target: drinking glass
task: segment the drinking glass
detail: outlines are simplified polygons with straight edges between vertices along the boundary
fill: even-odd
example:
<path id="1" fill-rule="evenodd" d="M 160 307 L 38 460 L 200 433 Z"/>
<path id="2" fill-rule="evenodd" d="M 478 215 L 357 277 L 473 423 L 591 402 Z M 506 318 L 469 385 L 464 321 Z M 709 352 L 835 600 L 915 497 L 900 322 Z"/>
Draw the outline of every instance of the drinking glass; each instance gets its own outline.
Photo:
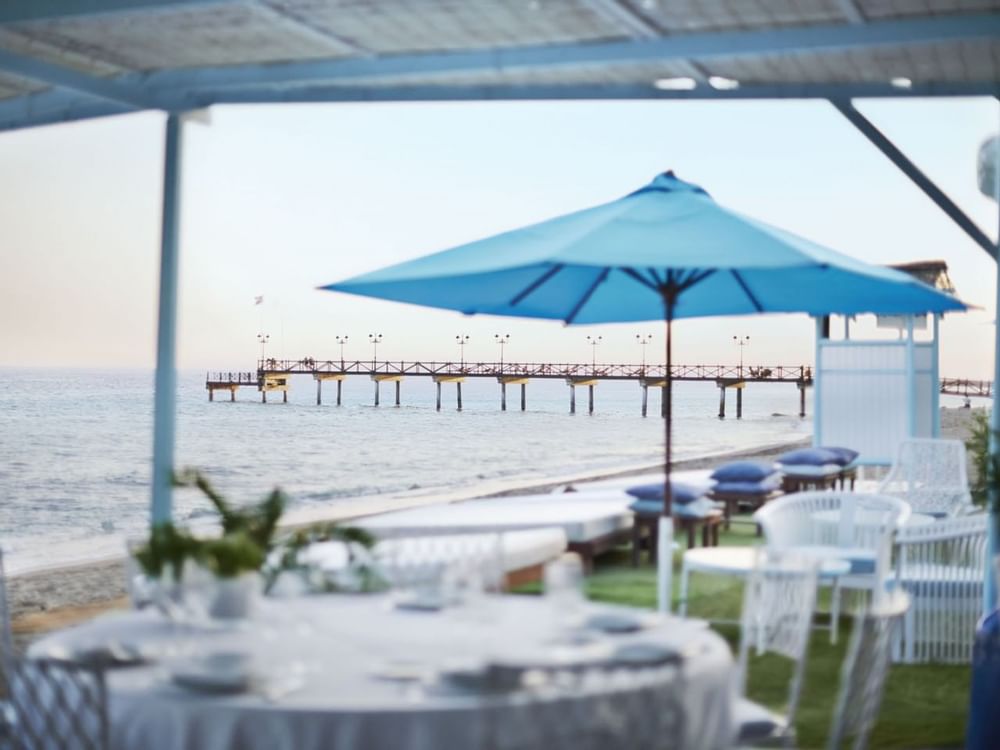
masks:
<path id="1" fill-rule="evenodd" d="M 563 627 L 571 627 L 578 624 L 585 599 L 583 591 L 584 574 L 582 560 L 577 553 L 565 553 L 545 565 L 543 575 L 544 593 L 556 616 L 557 625 Z"/>

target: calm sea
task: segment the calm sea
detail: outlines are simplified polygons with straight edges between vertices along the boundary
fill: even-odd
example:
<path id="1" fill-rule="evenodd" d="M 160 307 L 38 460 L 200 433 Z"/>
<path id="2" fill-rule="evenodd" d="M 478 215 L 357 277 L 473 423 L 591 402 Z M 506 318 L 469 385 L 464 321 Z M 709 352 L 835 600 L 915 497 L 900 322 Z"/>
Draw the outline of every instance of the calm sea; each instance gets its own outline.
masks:
<path id="1" fill-rule="evenodd" d="M 382 384 L 382 407 L 372 407 L 374 384 L 362 376 L 345 381 L 343 407 L 334 406 L 335 383 L 324 384 L 324 406 L 315 405 L 315 383 L 307 377 L 294 378 L 287 405 L 275 394 L 262 406 L 257 391 L 245 388 L 233 404 L 225 393 L 209 404 L 202 371 L 180 374 L 176 456 L 178 465 L 202 468 L 232 500 L 252 500 L 279 484 L 298 506 L 319 506 L 401 493 L 434 493 L 466 488 L 489 490 L 514 483 L 525 485 L 555 477 L 654 463 L 661 459 L 663 441 L 658 392 L 650 391 L 650 418 L 640 417 L 640 389 L 634 382 L 602 383 L 596 387 L 596 414 L 587 416 L 587 388 L 577 388 L 577 415 L 569 416 L 569 388 L 560 381 L 532 381 L 527 388 L 527 412 L 519 412 L 519 387 L 508 386 L 508 412 L 499 410 L 499 387 L 494 380 L 471 380 L 463 386 L 463 412 L 455 411 L 455 385 L 443 385 L 443 410 L 435 411 L 433 383 L 414 377 L 402 382 L 402 406 L 395 409 L 392 383 Z M 0 542 L 18 569 L 71 543 L 79 553 L 85 540 L 98 550 L 101 537 L 140 532 L 148 521 L 152 415 L 152 373 L 140 371 L 50 370 L 4 369 L 0 401 Z M 744 419 L 717 420 L 718 390 L 710 383 L 678 383 L 675 390 L 675 456 L 684 458 L 800 438 L 810 433 L 811 421 L 798 419 L 798 392 L 792 384 L 750 384 L 744 395 Z M 194 492 L 180 492 L 175 500 L 177 518 L 194 519 L 207 514 L 205 502 Z M 728 414 L 735 415 L 735 393 L 729 392 Z"/>

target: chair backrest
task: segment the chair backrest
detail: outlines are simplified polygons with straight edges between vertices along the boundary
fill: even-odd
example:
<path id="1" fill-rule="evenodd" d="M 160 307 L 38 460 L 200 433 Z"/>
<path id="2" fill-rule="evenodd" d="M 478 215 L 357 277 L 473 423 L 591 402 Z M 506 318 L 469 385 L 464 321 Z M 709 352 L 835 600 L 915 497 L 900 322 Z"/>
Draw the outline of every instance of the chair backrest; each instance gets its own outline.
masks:
<path id="1" fill-rule="evenodd" d="M 760 524 L 768 546 L 774 548 L 783 548 L 807 545 L 825 545 L 879 550 L 888 536 L 909 519 L 911 512 L 908 504 L 896 497 L 841 491 L 811 491 L 788 494 L 768 503 L 754 514 L 754 520 Z"/>
<path id="2" fill-rule="evenodd" d="M 909 503 L 914 512 L 936 513 L 953 515 L 971 506 L 971 496 L 968 484 L 966 451 L 964 443 L 959 440 L 929 439 L 911 439 L 900 442 L 895 461 L 878 488 L 879 494 L 895 496 Z"/>
<path id="3" fill-rule="evenodd" d="M 443 593 L 443 589 L 471 589 L 497 591 L 503 586 L 504 571 L 502 534 L 452 534 L 388 539 L 381 542 L 375 548 L 375 563 L 381 575 L 392 589 L 427 593 L 432 592 Z"/>
<path id="4" fill-rule="evenodd" d="M 745 585 L 741 623 L 741 635 L 738 662 L 740 693 L 745 693 L 748 674 L 749 651 L 752 646 L 758 655 L 769 652 L 781 655 L 793 661 L 795 665 L 789 689 L 789 700 L 786 714 L 789 725 L 793 723 L 801 689 L 817 591 L 818 563 L 815 559 L 779 550 L 760 548 L 756 551 L 755 565 Z"/>
<path id="5" fill-rule="evenodd" d="M 4 690 L 5 694 L 9 692 L 8 675 L 14 655 L 11 615 L 7 594 L 5 570 L 3 562 L 3 552 L 0 548 L 0 689 Z"/>
<path id="6" fill-rule="evenodd" d="M 890 662 L 890 651 L 895 632 L 909 605 L 909 600 L 905 593 L 897 591 L 871 609 L 857 614 L 841 673 L 841 683 L 827 746 L 828 750 L 839 750 L 846 741 L 853 741 L 851 746 L 856 750 L 865 748 L 878 715 Z"/>
<path id="7" fill-rule="evenodd" d="M 107 694 L 103 672 L 98 668 L 43 659 L 15 658 L 11 665 L 9 698 L 13 715 L 13 747 L 17 750 L 105 750 L 108 746 Z"/>
<path id="8" fill-rule="evenodd" d="M 912 525 L 900 531 L 896 539 L 897 583 L 911 596 L 913 625 L 907 627 L 901 657 L 906 662 L 929 662 L 967 663 L 971 660 L 976 624 L 981 614 L 987 557 L 988 514 L 983 513 L 940 520 L 928 525 Z"/>

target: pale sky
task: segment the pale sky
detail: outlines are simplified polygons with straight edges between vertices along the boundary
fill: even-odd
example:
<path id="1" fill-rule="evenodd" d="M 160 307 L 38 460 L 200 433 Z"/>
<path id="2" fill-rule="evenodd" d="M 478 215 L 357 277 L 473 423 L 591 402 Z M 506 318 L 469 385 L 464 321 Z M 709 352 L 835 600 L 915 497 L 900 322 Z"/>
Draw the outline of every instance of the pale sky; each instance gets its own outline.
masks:
<path id="1" fill-rule="evenodd" d="M 259 353 L 257 332 L 270 333 L 268 356 L 337 358 L 336 335 L 349 335 L 346 357 L 371 357 L 367 334 L 383 333 L 380 359 L 456 359 L 455 335 L 468 333 L 467 360 L 496 361 L 495 333 L 510 333 L 507 361 L 590 361 L 586 335 L 601 335 L 600 361 L 639 361 L 635 333 L 654 334 L 649 359 L 661 357 L 662 323 L 565 328 L 558 323 L 475 317 L 317 291 L 320 284 L 622 196 L 667 169 L 706 188 L 718 202 L 876 264 L 942 258 L 961 297 L 983 309 L 949 317 L 942 326 L 942 376 L 992 378 L 996 264 L 825 102 L 533 102 L 517 103 L 305 105 L 213 108 L 211 125 L 186 124 L 182 198 L 180 368 L 251 370 Z M 163 115 L 149 113 L 0 134 L 0 227 L 0 366 L 154 366 L 162 155 Z M 997 131 L 1000 113 L 994 99 L 864 102 L 858 105 L 992 237 L 997 233 L 997 206 L 976 189 L 976 155 L 980 142 Z M 726 363 L 739 358 L 732 336 L 751 336 L 744 361 L 771 365 L 812 363 L 814 326 L 804 315 L 685 320 L 676 325 L 675 362 Z"/>

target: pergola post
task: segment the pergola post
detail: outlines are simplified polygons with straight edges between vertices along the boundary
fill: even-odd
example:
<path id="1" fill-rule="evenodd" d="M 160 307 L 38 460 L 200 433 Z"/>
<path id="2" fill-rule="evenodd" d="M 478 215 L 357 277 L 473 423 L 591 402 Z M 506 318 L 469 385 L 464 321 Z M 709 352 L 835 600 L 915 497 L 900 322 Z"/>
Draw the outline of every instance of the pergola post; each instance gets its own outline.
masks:
<path id="1" fill-rule="evenodd" d="M 180 171 L 182 151 L 182 122 L 179 113 L 170 113 L 166 117 L 162 206 L 161 248 L 154 411 L 152 497 L 151 515 L 153 524 L 169 521 L 172 515 L 172 476 L 173 472 L 176 406 L 176 334 L 178 283 L 178 250 L 180 206 Z"/>

